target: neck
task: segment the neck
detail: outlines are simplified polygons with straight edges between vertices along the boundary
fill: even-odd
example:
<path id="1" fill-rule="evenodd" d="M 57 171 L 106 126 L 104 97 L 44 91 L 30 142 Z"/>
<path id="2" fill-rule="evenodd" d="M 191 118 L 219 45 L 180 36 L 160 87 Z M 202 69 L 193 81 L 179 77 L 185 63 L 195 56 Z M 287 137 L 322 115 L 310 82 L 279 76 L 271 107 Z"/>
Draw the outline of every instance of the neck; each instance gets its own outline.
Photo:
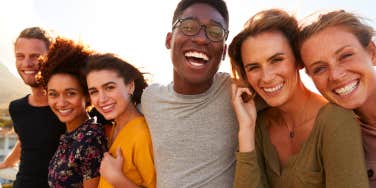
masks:
<path id="1" fill-rule="evenodd" d="M 210 80 L 202 82 L 203 83 L 195 83 L 189 82 L 183 78 L 182 78 L 175 73 L 174 74 L 174 85 L 173 87 L 175 92 L 186 95 L 191 95 L 200 94 L 206 92 L 211 86 L 213 82 L 213 78 L 210 79 Z"/>
<path id="2" fill-rule="evenodd" d="M 117 129 L 119 130 L 129 122 L 135 118 L 141 116 L 141 115 L 133 104 L 129 103 L 129 104 L 126 111 L 122 114 L 119 117 L 115 118 L 116 128 Z"/>
<path id="3" fill-rule="evenodd" d="M 87 113 L 85 111 L 83 114 L 70 122 L 67 122 L 66 125 L 67 132 L 71 132 L 75 130 L 80 126 L 89 118 Z"/>
<path id="4" fill-rule="evenodd" d="M 48 106 L 48 104 L 47 97 L 42 87 L 31 87 L 31 93 L 28 99 L 28 101 L 30 105 L 40 107 L 44 106 Z"/>
<path id="5" fill-rule="evenodd" d="M 354 112 L 358 115 L 362 122 L 363 122 L 371 126 L 372 126 L 376 127 L 376 111 L 374 110 L 376 105 L 376 95 L 373 96 L 369 99 L 360 107 L 354 110 Z"/>
<path id="6" fill-rule="evenodd" d="M 283 119 L 289 128 L 290 130 L 294 129 L 295 125 L 300 125 L 310 119 L 314 116 L 316 115 L 316 113 L 325 102 L 322 97 L 320 97 L 314 93 L 310 91 L 301 84 L 301 86 L 297 88 L 294 92 L 294 94 L 290 99 L 288 102 L 279 108 L 280 111 Z"/>

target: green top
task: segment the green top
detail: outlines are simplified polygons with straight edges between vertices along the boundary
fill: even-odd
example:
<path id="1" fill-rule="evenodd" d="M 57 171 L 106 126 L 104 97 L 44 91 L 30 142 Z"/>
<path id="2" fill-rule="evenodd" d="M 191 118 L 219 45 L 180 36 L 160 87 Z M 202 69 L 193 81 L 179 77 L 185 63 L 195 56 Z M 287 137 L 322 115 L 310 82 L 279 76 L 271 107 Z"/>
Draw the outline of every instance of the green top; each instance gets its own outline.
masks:
<path id="1" fill-rule="evenodd" d="M 237 158 L 236 171 L 234 183 L 234 188 L 251 188 L 262 187 L 285 188 L 319 188 L 323 187 L 338 188 L 365 188 L 369 187 L 366 172 L 361 140 L 360 127 L 352 112 L 341 108 L 333 104 L 329 103 L 320 109 L 310 134 L 298 153 L 290 157 L 284 167 L 280 166 L 278 155 L 276 150 L 270 141 L 265 123 L 266 122 L 262 112 L 258 115 L 256 126 L 256 142 L 255 151 L 241 153 L 237 153 Z"/>

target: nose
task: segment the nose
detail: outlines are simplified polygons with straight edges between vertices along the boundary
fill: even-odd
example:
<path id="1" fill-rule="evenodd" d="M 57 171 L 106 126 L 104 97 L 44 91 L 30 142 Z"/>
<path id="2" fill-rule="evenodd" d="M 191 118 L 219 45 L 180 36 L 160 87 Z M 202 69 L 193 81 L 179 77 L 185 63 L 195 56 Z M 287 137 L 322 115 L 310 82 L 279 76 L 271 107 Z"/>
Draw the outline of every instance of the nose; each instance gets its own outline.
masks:
<path id="1" fill-rule="evenodd" d="M 275 78 L 275 74 L 271 69 L 265 68 L 262 72 L 262 81 L 265 83 L 271 83 Z"/>
<path id="2" fill-rule="evenodd" d="M 60 108 L 65 106 L 66 105 L 66 101 L 64 96 L 62 95 L 61 95 L 57 98 L 56 103 L 57 107 L 59 107 Z"/>
<path id="3" fill-rule="evenodd" d="M 333 81 L 340 80 L 346 76 L 346 71 L 340 66 L 336 66 L 338 67 L 331 68 L 330 72 L 329 79 Z"/>
<path id="4" fill-rule="evenodd" d="M 101 92 L 100 90 L 99 95 L 99 103 L 104 103 L 108 98 L 105 92 Z"/>
<path id="5" fill-rule="evenodd" d="M 209 42 L 209 40 L 206 35 L 206 28 L 203 26 L 201 26 L 199 32 L 193 37 L 194 41 L 198 43 L 202 43 L 204 44 Z"/>

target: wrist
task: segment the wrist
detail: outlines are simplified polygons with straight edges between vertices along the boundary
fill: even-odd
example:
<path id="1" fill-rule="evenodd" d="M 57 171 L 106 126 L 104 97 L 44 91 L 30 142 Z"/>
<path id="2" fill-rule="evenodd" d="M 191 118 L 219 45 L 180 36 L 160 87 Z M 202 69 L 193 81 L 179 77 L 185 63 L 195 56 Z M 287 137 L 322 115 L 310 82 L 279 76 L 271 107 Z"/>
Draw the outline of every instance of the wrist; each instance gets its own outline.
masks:
<path id="1" fill-rule="evenodd" d="M 250 152 L 254 150 L 255 146 L 255 132 L 254 128 L 248 128 L 250 129 L 245 129 L 239 130 L 238 136 L 239 146 L 239 152 Z"/>

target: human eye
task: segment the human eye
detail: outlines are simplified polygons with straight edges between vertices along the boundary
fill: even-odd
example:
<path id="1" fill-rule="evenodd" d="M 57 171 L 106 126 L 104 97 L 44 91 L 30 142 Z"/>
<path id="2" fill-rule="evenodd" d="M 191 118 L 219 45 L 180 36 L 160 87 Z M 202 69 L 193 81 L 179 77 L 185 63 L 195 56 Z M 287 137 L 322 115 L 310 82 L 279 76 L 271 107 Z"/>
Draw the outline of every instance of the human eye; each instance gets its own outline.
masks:
<path id="1" fill-rule="evenodd" d="M 35 60 L 36 60 L 41 56 L 38 54 L 32 54 L 31 56 L 30 54 L 30 59 Z"/>
<path id="2" fill-rule="evenodd" d="M 274 57 L 271 61 L 272 64 L 281 62 L 285 59 L 283 57 L 277 56 L 279 57 Z"/>
<path id="3" fill-rule="evenodd" d="M 107 91 L 110 91 L 114 89 L 115 87 L 115 85 L 113 84 L 108 84 L 110 85 L 106 85 L 104 89 Z"/>
<path id="4" fill-rule="evenodd" d="M 185 20 L 181 23 L 180 28 L 183 32 L 184 33 L 190 35 L 194 35 L 197 31 L 198 27 L 199 29 L 199 23 L 198 25 L 197 21 L 191 20 Z"/>
<path id="5" fill-rule="evenodd" d="M 98 90 L 94 89 L 89 89 L 89 91 L 88 92 L 90 96 L 93 96 L 98 93 Z"/>
<path id="6" fill-rule="evenodd" d="M 25 56 L 22 54 L 16 54 L 16 60 L 23 60 Z"/>
<path id="7" fill-rule="evenodd" d="M 259 67 L 258 65 L 246 65 L 245 68 L 246 72 L 256 71 Z"/>
<path id="8" fill-rule="evenodd" d="M 77 92 L 73 91 L 67 91 L 66 94 L 69 98 L 70 97 L 77 95 Z"/>
<path id="9" fill-rule="evenodd" d="M 310 72 L 314 75 L 318 75 L 323 73 L 323 71 L 324 73 L 327 67 L 324 65 L 318 65 L 320 66 L 316 66 L 312 68 Z"/>
<path id="10" fill-rule="evenodd" d="M 58 96 L 57 93 L 58 92 L 52 91 L 48 91 L 47 94 L 49 98 L 54 98 Z"/>
<path id="11" fill-rule="evenodd" d="M 348 59 L 353 56 L 353 53 L 351 52 L 344 52 L 346 53 L 342 53 L 339 57 L 339 59 L 340 61 Z"/>
<path id="12" fill-rule="evenodd" d="M 224 35 L 224 30 L 219 26 L 208 26 L 207 31 L 208 36 L 209 36 L 214 39 L 217 40 L 219 40 L 223 39 Z"/>

